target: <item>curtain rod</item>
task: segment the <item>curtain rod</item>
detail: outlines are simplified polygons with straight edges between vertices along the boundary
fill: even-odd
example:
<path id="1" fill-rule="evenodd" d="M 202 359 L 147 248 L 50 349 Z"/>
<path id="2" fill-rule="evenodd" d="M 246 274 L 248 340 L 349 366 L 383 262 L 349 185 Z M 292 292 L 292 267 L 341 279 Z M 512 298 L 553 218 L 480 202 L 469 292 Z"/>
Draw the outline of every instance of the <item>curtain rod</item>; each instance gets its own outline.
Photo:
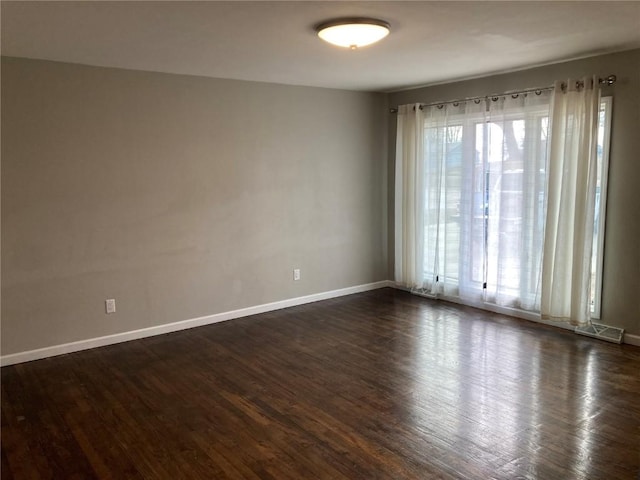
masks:
<path id="1" fill-rule="evenodd" d="M 487 95 L 474 97 L 469 97 L 462 99 L 440 102 L 435 102 L 424 104 L 420 104 L 420 108 L 438 105 L 454 104 L 469 101 L 483 100 L 484 99 L 495 98 L 506 95 L 515 95 L 524 94 L 532 92 L 540 92 L 555 89 L 554 85 L 548 87 L 525 89 L 526 90 L 511 91 L 500 94 Z M 599 84 L 609 86 L 615 84 L 617 80 L 616 75 L 608 75 L 607 77 L 598 79 Z M 576 81 L 576 87 L 579 88 L 585 85 L 582 81 Z M 390 108 L 390 113 L 398 113 L 398 107 Z M 564 82 L 561 87 L 565 88 Z"/>

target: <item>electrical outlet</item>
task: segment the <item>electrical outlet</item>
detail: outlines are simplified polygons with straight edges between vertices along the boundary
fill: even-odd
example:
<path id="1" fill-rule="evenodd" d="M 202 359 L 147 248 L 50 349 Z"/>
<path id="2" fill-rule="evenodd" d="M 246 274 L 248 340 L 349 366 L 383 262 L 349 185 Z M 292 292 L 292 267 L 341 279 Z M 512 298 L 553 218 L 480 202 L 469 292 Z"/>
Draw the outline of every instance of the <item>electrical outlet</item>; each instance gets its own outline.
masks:
<path id="1" fill-rule="evenodd" d="M 107 299 L 106 301 L 105 299 L 105 304 L 106 312 L 107 314 L 116 312 L 116 308 L 115 299 Z"/>
<path id="2" fill-rule="evenodd" d="M 293 280 L 295 281 L 299 281 L 301 278 L 301 272 L 299 268 L 297 268 L 293 270 Z"/>

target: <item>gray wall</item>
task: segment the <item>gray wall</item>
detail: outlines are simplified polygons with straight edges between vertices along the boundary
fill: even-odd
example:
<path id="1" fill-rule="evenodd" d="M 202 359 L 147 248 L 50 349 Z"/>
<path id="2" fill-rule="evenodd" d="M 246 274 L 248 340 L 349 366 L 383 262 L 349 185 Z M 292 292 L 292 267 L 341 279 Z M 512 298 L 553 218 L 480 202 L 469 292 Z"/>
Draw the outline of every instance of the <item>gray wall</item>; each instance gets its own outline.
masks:
<path id="1" fill-rule="evenodd" d="M 615 86 L 604 88 L 601 94 L 613 96 L 613 111 L 605 241 L 602 307 L 602 321 L 607 324 L 625 328 L 627 333 L 640 334 L 640 49 L 625 52 L 558 64 L 506 74 L 393 93 L 389 95 L 389 105 L 393 106 L 418 102 L 426 103 L 486 95 L 520 89 L 548 86 L 558 79 L 596 74 L 603 76 L 614 73 L 619 78 Z M 393 115 L 389 124 L 388 152 L 390 160 L 388 166 L 389 192 L 393 192 L 394 172 L 395 119 Z M 389 272 L 393 273 L 393 228 L 389 228 Z M 393 226 L 393 209 L 389 208 L 388 224 Z M 388 196 L 389 206 L 393 201 L 393 193 Z"/>
<path id="2" fill-rule="evenodd" d="M 384 95 L 100 68 L 13 58 L 2 58 L 2 351 L 4 355 L 161 324 L 387 279 L 386 238 L 386 99 Z M 117 314 L 104 315 L 104 299 L 116 298 Z M 302 281 L 292 282 L 292 268 L 302 269 Z"/>
<path id="3" fill-rule="evenodd" d="M 393 199 L 394 116 L 387 113 L 386 105 L 444 100 L 550 85 L 555 79 L 593 74 L 618 74 L 618 83 L 602 93 L 614 95 L 602 313 L 603 321 L 640 335 L 640 134 L 640 49 L 501 75 L 383 95 L 89 67 L 15 58 L 2 58 L 2 313 L 2 355 L 163 324 L 393 277 Z M 105 298 L 117 298 L 117 314 L 104 315 Z M 292 282 L 292 268 L 302 268 L 302 281 Z"/>

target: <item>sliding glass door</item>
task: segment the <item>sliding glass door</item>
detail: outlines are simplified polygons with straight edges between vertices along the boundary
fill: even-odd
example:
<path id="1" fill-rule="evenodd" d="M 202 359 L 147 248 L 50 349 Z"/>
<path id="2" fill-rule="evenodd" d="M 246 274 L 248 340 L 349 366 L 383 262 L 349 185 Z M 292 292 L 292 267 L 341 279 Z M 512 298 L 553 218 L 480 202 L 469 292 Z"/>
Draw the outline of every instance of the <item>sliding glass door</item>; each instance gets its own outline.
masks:
<path id="1" fill-rule="evenodd" d="M 424 256 L 425 288 L 432 293 L 474 302 L 486 302 L 528 310 L 536 310 L 537 304 L 544 221 L 544 201 L 549 105 L 549 93 L 501 97 L 487 102 L 468 102 L 428 107 L 424 113 L 425 211 Z"/>

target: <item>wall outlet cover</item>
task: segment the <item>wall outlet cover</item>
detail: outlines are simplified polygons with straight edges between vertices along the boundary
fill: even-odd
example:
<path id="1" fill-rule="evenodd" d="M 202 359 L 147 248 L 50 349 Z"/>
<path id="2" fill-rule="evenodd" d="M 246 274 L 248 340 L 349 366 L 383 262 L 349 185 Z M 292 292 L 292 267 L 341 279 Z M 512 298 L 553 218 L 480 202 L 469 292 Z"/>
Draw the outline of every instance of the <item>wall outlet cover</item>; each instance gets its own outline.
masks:
<path id="1" fill-rule="evenodd" d="M 105 304 L 106 312 L 107 314 L 116 312 L 116 308 L 115 299 L 107 299 L 106 301 L 105 299 Z"/>

